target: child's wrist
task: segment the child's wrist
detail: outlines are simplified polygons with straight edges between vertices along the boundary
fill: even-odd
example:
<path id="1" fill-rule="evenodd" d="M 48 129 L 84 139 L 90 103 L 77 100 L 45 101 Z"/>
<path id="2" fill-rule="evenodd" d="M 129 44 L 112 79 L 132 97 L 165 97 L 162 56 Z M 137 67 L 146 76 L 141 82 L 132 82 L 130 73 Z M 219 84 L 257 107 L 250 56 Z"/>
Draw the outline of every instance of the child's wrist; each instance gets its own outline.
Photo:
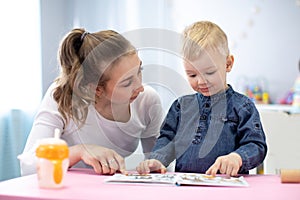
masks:
<path id="1" fill-rule="evenodd" d="M 237 153 L 236 152 L 232 152 L 232 153 L 229 154 L 233 156 L 234 156 L 238 162 L 239 163 L 239 167 L 243 166 L 242 165 L 242 160 L 241 156 Z"/>

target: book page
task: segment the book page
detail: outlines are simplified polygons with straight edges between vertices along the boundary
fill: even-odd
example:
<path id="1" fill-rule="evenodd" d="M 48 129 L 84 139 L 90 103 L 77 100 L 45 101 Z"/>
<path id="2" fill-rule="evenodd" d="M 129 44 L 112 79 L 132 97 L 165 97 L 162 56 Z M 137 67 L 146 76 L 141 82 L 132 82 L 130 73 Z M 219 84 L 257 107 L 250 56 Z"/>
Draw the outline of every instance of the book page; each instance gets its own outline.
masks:
<path id="1" fill-rule="evenodd" d="M 238 177 L 229 177 L 218 175 L 220 176 L 213 176 L 204 174 L 192 173 L 183 173 L 181 174 L 177 174 L 177 182 L 175 182 L 179 185 L 189 185 L 216 186 L 232 186 L 230 187 L 250 186 L 242 176 Z"/>
<path id="2" fill-rule="evenodd" d="M 176 175 L 174 174 L 149 174 L 143 175 L 132 173 L 127 175 L 121 174 L 115 174 L 112 176 L 106 179 L 105 182 L 109 182 L 130 183 L 149 183 L 168 184 L 176 184 Z"/>
<path id="3" fill-rule="evenodd" d="M 121 183 L 144 183 L 167 184 L 171 184 L 181 186 L 187 185 L 202 186 L 228 186 L 235 187 L 248 186 L 248 184 L 244 178 L 245 177 L 228 177 L 220 175 L 218 176 L 212 176 L 204 174 L 196 173 L 178 173 L 156 174 L 150 174 L 142 175 L 133 173 L 126 175 L 120 174 L 116 174 L 106 179 L 105 178 L 105 182 L 110 183 L 108 182 Z"/>

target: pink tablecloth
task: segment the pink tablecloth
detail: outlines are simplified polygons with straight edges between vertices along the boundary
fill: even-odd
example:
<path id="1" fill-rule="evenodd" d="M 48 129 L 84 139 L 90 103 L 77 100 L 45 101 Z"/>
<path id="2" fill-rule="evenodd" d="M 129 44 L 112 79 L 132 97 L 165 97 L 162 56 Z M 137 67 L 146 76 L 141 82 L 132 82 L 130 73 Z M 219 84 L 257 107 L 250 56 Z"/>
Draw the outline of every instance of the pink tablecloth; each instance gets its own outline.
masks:
<path id="1" fill-rule="evenodd" d="M 250 175 L 245 177 L 250 186 L 248 187 L 220 187 L 186 186 L 161 185 L 141 184 L 107 184 L 103 181 L 108 176 L 95 175 L 92 170 L 73 169 L 67 173 L 65 181 L 65 187 L 61 189 L 40 189 L 37 184 L 37 179 L 36 175 L 32 175 L 9 180 L 0 183 L 0 199 L 59 199 L 69 200 L 85 199 L 90 200 L 94 199 L 101 200 L 110 200 L 114 199 L 123 200 L 150 200 L 169 199 L 174 200 L 178 199 L 182 200 L 189 199 L 224 200 L 222 199 L 239 200 L 269 199 L 276 200 L 300 200 L 300 184 L 281 184 L 279 176 L 273 175 Z"/>

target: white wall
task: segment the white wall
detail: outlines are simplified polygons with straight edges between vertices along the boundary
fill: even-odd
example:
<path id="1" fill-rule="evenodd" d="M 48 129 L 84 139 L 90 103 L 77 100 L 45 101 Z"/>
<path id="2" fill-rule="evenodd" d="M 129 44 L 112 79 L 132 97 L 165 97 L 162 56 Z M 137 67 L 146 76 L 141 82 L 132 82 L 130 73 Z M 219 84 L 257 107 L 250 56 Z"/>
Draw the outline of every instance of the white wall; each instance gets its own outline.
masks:
<path id="1" fill-rule="evenodd" d="M 270 92 L 271 98 L 276 102 L 291 88 L 294 80 L 298 74 L 298 64 L 300 57 L 300 11 L 299 0 L 233 0 L 229 1 L 223 0 L 154 0 L 150 1 L 144 0 L 78 0 L 74 1 L 68 0 L 42 0 L 43 9 L 47 14 L 42 14 L 45 23 L 42 27 L 43 34 L 47 36 L 43 43 L 45 47 L 49 46 L 43 53 L 43 70 L 53 72 L 53 68 L 57 66 L 54 62 L 58 45 L 59 38 L 74 26 L 84 27 L 91 32 L 103 29 L 114 29 L 122 33 L 143 28 L 168 29 L 180 33 L 185 26 L 199 20 L 210 20 L 220 25 L 228 35 L 231 50 L 235 57 L 235 64 L 233 70 L 229 75 L 229 82 L 238 90 L 245 79 L 253 83 L 259 79 L 263 80 L 266 87 Z M 56 74 L 51 72 L 52 77 L 44 74 L 44 91 L 50 80 L 54 78 Z M 175 61 L 176 69 L 182 64 Z M 158 60 L 156 64 L 161 64 Z"/>
<path id="2" fill-rule="evenodd" d="M 235 55 L 235 64 L 233 70 L 229 76 L 229 80 L 237 87 L 241 82 L 240 77 L 248 77 L 251 82 L 260 77 L 266 80 L 267 86 L 274 100 L 276 100 L 284 94 L 292 85 L 298 73 L 298 63 L 300 59 L 300 6 L 299 0 L 274 0 L 270 1 L 260 0 L 231 0 L 230 2 L 223 0 L 186 0 L 184 1 L 173 1 L 176 12 L 177 25 L 177 30 L 181 30 L 185 25 L 197 20 L 212 20 L 221 26 L 228 36 L 232 53 Z"/>

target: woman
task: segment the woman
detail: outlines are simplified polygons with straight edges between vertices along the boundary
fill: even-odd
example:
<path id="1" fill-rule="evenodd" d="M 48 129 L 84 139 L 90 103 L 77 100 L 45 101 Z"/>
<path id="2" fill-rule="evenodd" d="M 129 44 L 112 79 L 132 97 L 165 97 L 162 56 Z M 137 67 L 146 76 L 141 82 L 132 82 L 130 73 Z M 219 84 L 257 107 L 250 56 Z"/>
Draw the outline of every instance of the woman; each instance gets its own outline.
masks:
<path id="1" fill-rule="evenodd" d="M 156 92 L 148 86 L 142 86 L 142 63 L 137 54 L 136 50 L 129 41 L 115 31 L 109 30 L 93 33 L 89 33 L 82 29 L 73 29 L 63 40 L 60 46 L 58 54 L 61 67 L 61 74 L 50 87 L 45 95 L 36 117 L 22 155 L 34 155 L 37 141 L 42 138 L 53 137 L 54 129 L 59 128 L 62 133 L 61 138 L 65 140 L 69 146 L 70 167 L 92 167 L 97 174 L 113 174 L 118 171 L 125 173 L 124 157 L 128 156 L 134 152 L 140 141 L 145 157 L 150 152 L 158 135 L 163 116 L 160 99 Z M 21 175 L 35 173 L 35 162 L 25 162 L 21 160 Z"/>

